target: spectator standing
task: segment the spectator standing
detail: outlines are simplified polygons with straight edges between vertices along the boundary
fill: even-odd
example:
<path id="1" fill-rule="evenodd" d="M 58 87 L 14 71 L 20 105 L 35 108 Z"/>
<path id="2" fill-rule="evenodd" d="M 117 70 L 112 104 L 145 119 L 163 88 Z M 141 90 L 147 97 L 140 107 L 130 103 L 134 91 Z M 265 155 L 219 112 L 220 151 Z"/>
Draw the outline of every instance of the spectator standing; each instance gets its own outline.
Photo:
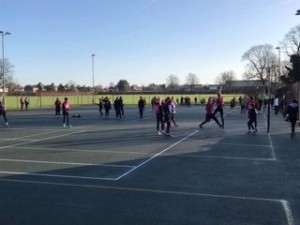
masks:
<path id="1" fill-rule="evenodd" d="M 24 100 L 23 95 L 20 99 L 20 102 L 21 110 L 25 109 L 24 108 Z"/>
<path id="2" fill-rule="evenodd" d="M 143 96 L 140 96 L 140 100 L 138 101 L 138 105 L 140 118 L 143 118 L 143 115 L 145 107 L 145 102 L 143 98 L 141 97 Z"/>
<path id="3" fill-rule="evenodd" d="M 279 114 L 278 113 L 279 107 L 279 98 L 276 96 L 273 102 L 273 104 L 275 111 L 275 115 Z"/>
<path id="4" fill-rule="evenodd" d="M 247 100 L 245 96 L 244 95 L 241 99 L 240 103 L 241 109 L 240 113 L 243 114 L 245 114 L 246 108 L 246 100 Z"/>
<path id="5" fill-rule="evenodd" d="M 234 115 L 235 110 L 235 106 L 236 102 L 235 97 L 233 97 L 230 102 L 230 109 L 228 115 L 229 116 Z"/>
<path id="6" fill-rule="evenodd" d="M 103 97 L 99 99 L 99 103 L 98 105 L 99 107 L 99 111 L 101 117 L 103 114 L 102 109 L 103 111 Z"/>
<path id="7" fill-rule="evenodd" d="M 165 124 L 166 122 L 165 130 L 164 132 L 166 136 L 172 136 L 170 135 L 171 119 L 171 114 L 170 110 L 171 100 L 168 96 L 165 100 L 165 101 L 163 105 L 164 122 Z"/>
<path id="8" fill-rule="evenodd" d="M 27 98 L 26 96 L 24 101 L 25 105 L 25 110 L 28 110 L 29 102 L 28 96 Z"/>
<path id="9" fill-rule="evenodd" d="M 122 96 L 120 96 L 119 99 L 120 104 L 121 118 L 125 118 L 124 111 L 124 105 Z"/>
<path id="10" fill-rule="evenodd" d="M 292 139 L 295 135 L 295 127 L 298 116 L 298 110 L 299 112 L 298 104 L 297 100 L 293 100 L 292 103 L 289 104 L 285 113 L 285 116 L 289 115 L 288 116 L 288 120 L 290 121 L 291 125 L 291 137 Z"/>
<path id="11" fill-rule="evenodd" d="M 68 98 L 65 98 L 63 104 L 62 103 L 63 119 L 63 126 L 64 128 L 68 127 L 71 128 L 72 126 L 70 125 L 69 118 L 70 105 L 68 101 Z"/>
<path id="12" fill-rule="evenodd" d="M 2 102 L 1 100 L 0 102 L 0 117 L 3 116 L 6 128 L 7 127 L 9 127 L 8 122 L 6 115 L 6 110 L 5 106 Z"/>
<path id="13" fill-rule="evenodd" d="M 60 117 L 61 111 L 61 102 L 58 97 L 57 99 L 56 97 L 56 100 L 54 104 L 55 106 L 55 115 L 56 117 Z"/>
<path id="14" fill-rule="evenodd" d="M 116 119 L 122 118 L 121 115 L 121 109 L 119 97 L 116 97 L 115 101 L 114 102 L 114 106 L 116 117 Z"/>
<path id="15" fill-rule="evenodd" d="M 175 120 L 176 114 L 176 104 L 173 97 L 171 97 L 171 102 L 169 106 L 170 109 L 169 110 L 171 114 L 171 120 L 176 128 L 177 127 L 179 126 L 177 125 Z"/>
<path id="16" fill-rule="evenodd" d="M 108 119 L 110 110 L 111 108 L 111 103 L 108 97 L 105 97 L 103 107 L 104 105 L 105 114 L 105 118 Z"/>
<path id="17" fill-rule="evenodd" d="M 162 103 L 159 98 L 155 98 L 153 102 L 155 115 L 156 115 L 156 125 L 157 135 L 161 135 L 162 133 L 160 131 L 160 126 L 163 133 L 164 129 L 163 112 Z"/>

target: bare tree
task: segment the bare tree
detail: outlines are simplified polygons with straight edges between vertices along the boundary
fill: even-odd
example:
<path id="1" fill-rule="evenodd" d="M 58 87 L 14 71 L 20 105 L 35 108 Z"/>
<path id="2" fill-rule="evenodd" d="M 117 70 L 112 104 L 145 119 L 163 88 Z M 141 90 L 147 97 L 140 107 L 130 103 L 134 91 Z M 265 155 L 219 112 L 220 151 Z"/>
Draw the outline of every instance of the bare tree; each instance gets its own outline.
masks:
<path id="1" fill-rule="evenodd" d="M 172 90 L 176 89 L 177 87 L 178 89 L 179 83 L 179 79 L 176 75 L 172 74 L 168 76 L 166 82 L 167 86 Z"/>
<path id="2" fill-rule="evenodd" d="M 262 45 L 252 46 L 247 52 L 246 51 L 242 57 L 242 61 L 247 61 L 246 71 L 244 75 L 247 79 L 257 79 L 261 80 L 263 86 L 266 93 L 267 87 L 267 79 L 268 77 L 267 68 L 275 67 L 273 66 L 279 61 L 277 60 L 276 59 L 276 55 L 273 51 L 273 46 L 269 44 L 266 44 Z"/>
<path id="3" fill-rule="evenodd" d="M 76 82 L 75 82 L 72 80 L 70 80 L 67 84 L 66 86 L 68 87 L 69 91 L 76 92 L 78 92 L 77 86 Z"/>
<path id="4" fill-rule="evenodd" d="M 8 83 L 13 82 L 13 77 L 14 69 L 13 71 L 14 65 L 11 64 L 8 59 L 5 58 L 4 61 L 5 77 L 5 82 Z M 0 63 L 0 69 L 1 67 L 0 74 L 0 80 L 2 85 L 3 83 L 3 61 L 1 58 Z"/>
<path id="5" fill-rule="evenodd" d="M 186 81 L 189 86 L 190 84 L 191 91 L 193 91 L 195 86 L 195 83 L 196 85 L 199 81 L 199 80 L 196 74 L 192 73 L 189 73 L 186 77 Z"/>
<path id="6" fill-rule="evenodd" d="M 232 81 L 236 79 L 236 73 L 235 75 L 234 71 L 230 70 L 228 71 L 223 72 L 218 76 L 217 76 L 216 80 L 216 84 L 218 84 L 224 88 L 222 89 L 230 89 Z"/>
<path id="7" fill-rule="evenodd" d="M 295 55 L 300 55 L 300 24 L 291 29 L 285 36 L 282 42 L 281 43 L 282 47 L 285 51 L 285 52 L 288 56 Z"/>

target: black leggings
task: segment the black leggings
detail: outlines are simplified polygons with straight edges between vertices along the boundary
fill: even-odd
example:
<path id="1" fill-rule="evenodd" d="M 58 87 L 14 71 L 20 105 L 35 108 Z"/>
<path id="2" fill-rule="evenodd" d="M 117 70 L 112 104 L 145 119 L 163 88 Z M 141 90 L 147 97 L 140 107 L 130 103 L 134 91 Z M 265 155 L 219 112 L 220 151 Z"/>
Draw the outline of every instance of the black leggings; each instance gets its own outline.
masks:
<path id="1" fill-rule="evenodd" d="M 220 112 L 221 122 L 222 120 L 222 125 L 224 125 L 223 109 L 223 107 L 221 106 L 217 106 L 217 107 L 214 112 L 213 115 L 215 116 L 217 112 Z"/>
<path id="2" fill-rule="evenodd" d="M 3 117 L 5 122 L 7 122 L 6 113 L 5 111 L 1 111 L 0 114 L 0 118 L 2 114 Z"/>
<path id="3" fill-rule="evenodd" d="M 290 119 L 291 127 L 291 132 L 294 133 L 295 133 L 295 131 L 296 119 Z"/>
<path id="4" fill-rule="evenodd" d="M 247 124 L 248 126 L 249 131 L 251 128 L 254 130 L 253 122 L 254 124 L 256 120 L 255 118 L 250 118 Z"/>
<path id="5" fill-rule="evenodd" d="M 67 125 L 69 125 L 69 114 L 70 113 L 67 112 L 63 113 L 63 124 L 64 122 L 64 125 L 67 120 Z"/>
<path id="6" fill-rule="evenodd" d="M 221 126 L 221 125 L 218 120 L 215 116 L 216 115 L 206 115 L 206 117 L 205 121 L 204 121 L 199 125 L 201 126 L 208 122 L 212 119 L 220 126 Z"/>
<path id="7" fill-rule="evenodd" d="M 164 131 L 164 125 L 163 116 L 161 115 L 156 115 L 156 127 L 158 132 L 159 130 L 160 124 L 161 126 L 162 131 Z"/>

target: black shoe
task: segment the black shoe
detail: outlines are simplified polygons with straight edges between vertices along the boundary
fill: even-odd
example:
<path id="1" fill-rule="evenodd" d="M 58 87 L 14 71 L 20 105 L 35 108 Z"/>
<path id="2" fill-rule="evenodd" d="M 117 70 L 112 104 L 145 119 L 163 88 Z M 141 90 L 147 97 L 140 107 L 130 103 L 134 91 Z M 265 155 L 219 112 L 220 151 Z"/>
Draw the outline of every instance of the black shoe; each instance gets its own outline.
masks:
<path id="1" fill-rule="evenodd" d="M 203 129 L 203 127 L 200 123 L 199 127 L 202 129 Z"/>

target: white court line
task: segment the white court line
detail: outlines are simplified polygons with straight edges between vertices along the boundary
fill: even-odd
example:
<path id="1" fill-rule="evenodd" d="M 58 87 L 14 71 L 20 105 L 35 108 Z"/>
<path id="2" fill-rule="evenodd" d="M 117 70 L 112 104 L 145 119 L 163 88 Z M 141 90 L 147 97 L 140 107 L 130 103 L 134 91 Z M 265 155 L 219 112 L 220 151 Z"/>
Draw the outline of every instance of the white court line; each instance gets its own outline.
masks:
<path id="1" fill-rule="evenodd" d="M 218 156 L 205 156 L 189 154 L 188 153 L 184 155 L 175 155 L 175 157 L 178 156 L 176 157 L 181 157 L 204 158 L 222 159 L 235 160 L 240 160 L 257 161 L 276 161 L 275 159 L 271 158 L 255 158 L 239 157 L 234 157 Z M 167 154 L 170 155 L 172 154 Z"/>
<path id="2" fill-rule="evenodd" d="M 268 148 L 270 147 L 269 143 L 268 145 L 258 144 L 249 144 L 237 143 L 233 143 L 223 142 L 222 145 L 228 145 L 243 146 L 258 147 L 264 147 Z M 211 141 L 207 140 L 210 139 L 215 139 L 218 137 L 210 137 L 212 138 L 199 139 L 197 140 L 202 140 L 200 141 L 208 144 L 216 144 L 211 142 L 213 141 Z"/>
<path id="3" fill-rule="evenodd" d="M 2 140 L 25 140 L 29 141 L 29 139 L 25 139 L 31 137 L 39 136 L 52 133 L 57 133 L 58 131 L 56 130 L 54 131 L 47 132 L 41 133 L 40 133 L 29 135 L 24 136 L 17 138 L 0 138 Z"/>
<path id="4" fill-rule="evenodd" d="M 273 159 L 276 160 L 277 160 L 277 159 L 274 148 L 273 143 L 271 137 L 271 136 L 268 132 L 268 137 L 270 142 L 271 150 L 271 154 Z"/>
<path id="5" fill-rule="evenodd" d="M 288 224 L 289 225 L 295 225 L 294 219 L 292 213 L 292 212 L 289 205 L 288 201 L 284 200 L 280 200 L 280 202 L 281 202 L 285 212 Z"/>
<path id="6" fill-rule="evenodd" d="M 271 154 L 273 159 L 276 160 L 277 160 L 277 159 L 274 148 L 270 133 L 266 133 L 268 134 L 268 136 L 271 148 Z M 267 129 L 267 124 L 265 114 L 263 114 L 263 116 L 265 120 L 265 122 L 264 120 L 265 124 L 265 125 Z"/>
<path id="7" fill-rule="evenodd" d="M 13 146 L 14 149 L 22 149 L 37 150 L 54 151 L 61 151 L 78 152 L 87 153 L 91 152 L 98 153 L 103 153 L 118 154 L 122 154 L 127 155 L 125 154 L 142 155 L 152 155 L 151 153 L 139 152 L 133 152 L 115 151 L 114 151 L 97 150 L 97 149 L 92 150 L 74 149 L 60 148 L 36 147 L 28 147 L 16 146 L 18 147 Z"/>
<path id="8" fill-rule="evenodd" d="M 59 161 L 46 161 L 32 160 L 28 160 L 14 159 L 0 158 L 0 161 L 17 162 L 33 163 L 48 164 L 66 165 L 72 165 L 87 166 L 91 166 L 108 167 L 114 167 L 129 168 L 133 168 L 136 166 L 125 165 L 107 164 L 100 164 L 82 163 L 65 162 Z"/>
<path id="9" fill-rule="evenodd" d="M 96 185 L 80 184 L 58 183 L 51 182 L 33 181 L 29 181 L 13 179 L 5 178 L 0 178 L 0 181 L 10 182 L 25 183 L 37 184 L 44 185 L 50 185 L 67 187 L 86 188 L 90 188 L 120 191 L 142 192 L 159 194 L 178 195 L 185 196 L 204 197 L 224 199 L 234 199 L 241 200 L 258 201 L 267 202 L 280 203 L 286 215 L 287 225 L 295 225 L 294 218 L 291 211 L 288 201 L 280 199 L 275 199 L 255 197 L 236 196 L 232 195 L 225 195 L 211 194 L 203 193 L 189 192 L 171 191 L 155 189 L 134 188 L 126 187 L 106 186 Z M 97 178 L 91 177 L 91 179 L 102 180 L 110 180 L 114 181 L 118 179 L 108 178 Z M 60 176 L 64 177 L 75 178 L 80 178 L 78 177 L 66 176 L 62 175 Z M 38 176 L 40 174 L 32 174 Z M 53 175 L 49 174 L 50 178 Z"/>
<path id="10" fill-rule="evenodd" d="M 130 170 L 118 177 L 116 180 L 118 180 L 126 176 L 135 170 L 139 168 L 149 162 L 155 158 L 159 156 L 168 150 L 175 146 L 179 144 L 183 141 L 190 137 L 199 132 L 200 131 L 194 131 L 194 132 L 185 137 L 168 147 L 160 152 L 156 154 L 150 158 L 146 160 Z"/>
<path id="11" fill-rule="evenodd" d="M 80 130 L 82 131 L 78 131 L 64 134 L 50 137 L 46 138 L 42 138 L 42 139 L 35 140 L 19 143 L 14 144 L 0 147 L 0 149 L 8 148 L 21 145 L 31 143 L 39 142 L 41 141 L 53 139 L 66 136 L 74 134 L 79 133 L 85 132 L 87 130 Z"/>
<path id="12" fill-rule="evenodd" d="M 106 180 L 113 181 L 117 180 L 115 178 L 111 178 L 95 177 L 77 176 L 66 175 L 50 174 L 31 173 L 21 172 L 2 171 L 0 171 L 0 172 L 2 174 L 19 175 L 39 176 L 46 177 L 64 178 L 81 179 L 98 180 Z"/>

